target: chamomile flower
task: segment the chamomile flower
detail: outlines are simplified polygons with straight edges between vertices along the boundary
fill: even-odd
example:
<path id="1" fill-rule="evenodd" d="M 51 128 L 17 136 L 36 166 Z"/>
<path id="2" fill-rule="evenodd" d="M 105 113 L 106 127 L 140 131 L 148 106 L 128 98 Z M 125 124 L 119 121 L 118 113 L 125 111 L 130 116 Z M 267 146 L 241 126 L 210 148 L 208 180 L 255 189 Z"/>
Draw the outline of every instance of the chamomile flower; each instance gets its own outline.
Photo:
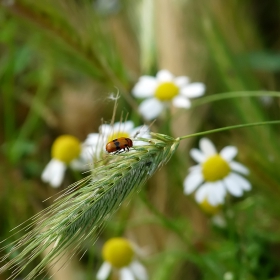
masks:
<path id="1" fill-rule="evenodd" d="M 71 135 L 61 135 L 55 140 L 52 146 L 51 151 L 51 156 L 52 158 L 43 171 L 41 177 L 44 182 L 48 183 L 55 188 L 60 186 L 64 177 L 65 169 L 66 171 L 67 166 L 71 166 L 72 168 L 77 170 L 81 170 L 85 169 L 86 162 L 80 159 L 80 157 L 82 150 L 82 145 L 79 140 L 75 137 Z"/>
<path id="2" fill-rule="evenodd" d="M 181 108 L 189 108 L 191 105 L 190 98 L 198 97 L 204 94 L 205 90 L 205 85 L 202 83 L 190 83 L 189 78 L 185 76 L 174 77 L 168 70 L 162 70 L 157 73 L 156 77 L 148 76 L 142 76 L 132 90 L 133 95 L 138 98 L 145 98 L 145 100 L 140 104 L 139 109 L 140 114 L 147 120 L 151 120 L 157 117 L 165 108 L 166 102 L 171 101 L 173 106 Z"/>
<path id="3" fill-rule="evenodd" d="M 245 166 L 233 160 L 233 159 L 237 154 L 237 148 L 233 146 L 228 146 L 222 149 L 219 154 L 212 142 L 206 138 L 202 138 L 199 143 L 200 149 L 193 149 L 189 152 L 193 159 L 199 163 L 199 164 L 190 168 L 190 174 L 184 179 L 184 193 L 189 194 L 196 190 L 195 198 L 198 203 L 202 203 L 205 199 L 211 205 L 216 206 L 224 203 L 227 192 L 234 196 L 238 197 L 242 196 L 244 191 L 248 191 L 252 188 L 250 182 L 239 174 L 247 175 L 249 171 Z"/>
<path id="4" fill-rule="evenodd" d="M 95 152 L 96 153 L 101 150 L 105 151 L 105 144 L 117 138 L 123 137 L 128 138 L 133 138 L 133 146 L 141 145 L 145 145 L 148 143 L 141 141 L 137 140 L 137 137 L 150 138 L 149 131 L 149 127 L 145 125 L 136 127 L 134 127 L 134 123 L 131 121 L 124 122 L 117 122 L 112 125 L 104 124 L 99 127 L 99 134 L 93 133 L 89 134 L 85 142 L 86 143 L 93 147 L 96 147 Z"/>
<path id="5" fill-rule="evenodd" d="M 131 243 L 127 239 L 123 238 L 110 238 L 104 245 L 102 250 L 102 254 L 104 262 L 97 273 L 97 280 L 107 280 L 111 272 L 118 272 L 120 280 L 144 280 L 148 279 L 147 273 L 145 267 L 139 262 L 135 259 L 135 255 L 136 251 Z"/>

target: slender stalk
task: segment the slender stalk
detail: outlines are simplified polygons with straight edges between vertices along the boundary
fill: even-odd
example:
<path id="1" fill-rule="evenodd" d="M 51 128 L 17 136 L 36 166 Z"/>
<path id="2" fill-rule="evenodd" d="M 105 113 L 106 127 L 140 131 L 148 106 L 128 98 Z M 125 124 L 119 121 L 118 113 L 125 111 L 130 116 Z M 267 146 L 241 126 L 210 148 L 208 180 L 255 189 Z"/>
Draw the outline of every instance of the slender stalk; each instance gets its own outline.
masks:
<path id="1" fill-rule="evenodd" d="M 179 137 L 176 140 L 180 141 L 186 139 L 199 136 L 215 133 L 228 130 L 241 128 L 258 126 L 265 125 L 269 125 L 280 124 L 280 120 L 276 120 L 274 121 L 268 121 L 258 122 L 246 124 L 241 124 L 237 125 L 229 126 L 224 127 L 211 130 L 209 130 L 192 134 L 187 135 Z"/>
<path id="2" fill-rule="evenodd" d="M 270 91 L 240 91 L 236 92 L 230 92 L 215 94 L 210 95 L 202 97 L 193 101 L 192 104 L 192 108 L 195 107 L 209 103 L 217 101 L 220 101 L 233 98 L 248 97 L 260 97 L 267 96 L 276 97 L 280 97 L 280 92 Z"/>

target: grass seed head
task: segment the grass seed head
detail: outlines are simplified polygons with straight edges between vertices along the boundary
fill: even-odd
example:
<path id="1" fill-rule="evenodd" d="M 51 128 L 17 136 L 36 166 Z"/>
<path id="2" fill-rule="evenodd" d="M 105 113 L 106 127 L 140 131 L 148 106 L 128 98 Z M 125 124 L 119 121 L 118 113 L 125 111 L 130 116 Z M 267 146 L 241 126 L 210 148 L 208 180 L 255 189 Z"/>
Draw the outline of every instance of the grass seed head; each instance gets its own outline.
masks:
<path id="1" fill-rule="evenodd" d="M 56 258 L 60 255 L 69 255 L 69 259 L 82 250 L 81 243 L 90 238 L 94 244 L 103 227 L 104 223 L 111 215 L 133 191 L 137 190 L 163 165 L 167 163 L 179 144 L 179 140 L 162 134 L 151 133 L 152 139 L 138 139 L 147 143 L 147 145 L 134 147 L 133 150 L 115 155 L 110 153 L 105 161 L 106 164 L 100 166 L 93 169 L 87 177 L 65 189 L 52 205 L 33 217 L 29 223 L 27 222 L 21 227 L 20 231 L 28 231 L 18 240 L 2 248 L 2 251 L 6 251 L 11 248 L 1 261 L 11 259 L 0 269 L 0 273 L 9 268 L 12 268 L 12 275 L 7 279 L 15 279 L 26 267 L 30 263 L 48 248 L 48 252 L 41 261 L 24 279 L 34 279 L 40 275 L 46 274 L 45 267 L 55 266 L 56 262 Z"/>

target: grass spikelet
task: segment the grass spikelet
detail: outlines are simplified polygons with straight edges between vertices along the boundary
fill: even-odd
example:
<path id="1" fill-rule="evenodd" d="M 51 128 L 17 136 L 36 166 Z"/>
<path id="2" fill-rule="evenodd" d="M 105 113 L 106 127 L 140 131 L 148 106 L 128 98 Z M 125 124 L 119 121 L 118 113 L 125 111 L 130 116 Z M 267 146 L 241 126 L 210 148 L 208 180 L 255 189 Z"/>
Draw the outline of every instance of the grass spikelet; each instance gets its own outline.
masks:
<path id="1" fill-rule="evenodd" d="M 23 272 L 26 267 L 45 250 L 48 249 L 48 252 L 41 261 L 24 279 L 34 279 L 43 274 L 46 274 L 45 267 L 55 266 L 57 257 L 66 254 L 69 259 L 76 254 L 80 254 L 82 249 L 81 243 L 90 238 L 94 244 L 105 222 L 131 192 L 139 189 L 154 173 L 159 168 L 169 160 L 179 144 L 179 140 L 162 134 L 151 133 L 152 139 L 138 139 L 149 144 L 142 146 L 137 146 L 130 151 L 119 154 L 111 154 L 106 157 L 106 164 L 100 166 L 92 170 L 90 175 L 78 182 L 70 186 L 62 192 L 52 205 L 25 222 L 18 230 L 27 232 L 18 240 L 2 248 L 1 251 L 5 251 L 6 254 L 1 261 L 10 260 L 0 269 L 0 273 L 10 268 L 12 272 L 8 279 L 14 279 Z"/>

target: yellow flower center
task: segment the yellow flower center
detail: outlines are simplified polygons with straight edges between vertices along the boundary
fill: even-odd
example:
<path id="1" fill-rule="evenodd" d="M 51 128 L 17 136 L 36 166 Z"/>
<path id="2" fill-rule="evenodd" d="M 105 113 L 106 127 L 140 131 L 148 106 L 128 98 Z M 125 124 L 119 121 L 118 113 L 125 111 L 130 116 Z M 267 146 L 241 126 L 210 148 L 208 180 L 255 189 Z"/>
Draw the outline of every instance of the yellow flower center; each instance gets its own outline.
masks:
<path id="1" fill-rule="evenodd" d="M 225 177 L 229 174 L 230 170 L 230 166 L 229 165 L 221 156 L 217 154 L 208 158 L 202 165 L 202 173 L 204 177 L 205 181 L 209 181 L 211 182 L 223 179 Z"/>
<path id="2" fill-rule="evenodd" d="M 162 101 L 166 101 L 171 100 L 177 95 L 179 94 L 179 87 L 177 86 L 172 82 L 163 82 L 165 83 L 161 83 L 157 88 L 155 92 L 155 97 L 160 100 Z"/>
<path id="3" fill-rule="evenodd" d="M 73 160 L 79 156 L 81 151 L 81 145 L 79 141 L 76 137 L 69 135 L 62 135 L 57 138 L 54 142 L 51 149 L 51 153 L 52 157 L 65 163 L 68 164 Z"/>
<path id="4" fill-rule="evenodd" d="M 209 203 L 207 199 L 208 198 L 204 199 L 200 204 L 200 208 L 201 206 L 202 210 L 208 214 L 213 215 L 217 214 L 221 209 L 221 205 L 214 206 Z"/>
<path id="5" fill-rule="evenodd" d="M 123 132 L 119 131 L 121 132 L 115 132 L 108 137 L 108 142 L 109 142 L 115 139 L 122 137 L 129 138 L 130 136 L 127 132 Z"/>
<path id="6" fill-rule="evenodd" d="M 133 249 L 131 245 L 126 239 L 122 238 L 110 238 L 104 245 L 102 251 L 102 255 L 104 260 L 108 262 L 113 266 L 117 268 L 121 268 L 129 265 L 131 262 L 133 258 L 134 254 Z"/>

